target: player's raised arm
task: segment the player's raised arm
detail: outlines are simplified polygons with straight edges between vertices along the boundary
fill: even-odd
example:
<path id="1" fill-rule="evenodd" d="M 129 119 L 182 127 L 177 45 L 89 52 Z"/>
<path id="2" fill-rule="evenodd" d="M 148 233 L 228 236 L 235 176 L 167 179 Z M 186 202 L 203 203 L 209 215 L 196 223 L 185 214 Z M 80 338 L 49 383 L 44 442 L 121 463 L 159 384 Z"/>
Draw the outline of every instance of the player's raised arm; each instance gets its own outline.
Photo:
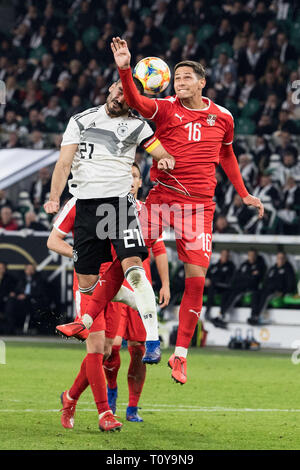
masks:
<path id="1" fill-rule="evenodd" d="M 140 95 L 134 83 L 132 76 L 130 65 L 131 54 L 130 53 L 126 41 L 118 37 L 112 38 L 111 47 L 122 83 L 125 100 L 129 106 L 135 109 L 144 117 L 149 119 L 152 118 L 156 111 L 156 102 L 152 99 Z"/>
<path id="2" fill-rule="evenodd" d="M 59 209 L 59 205 L 60 197 L 65 187 L 70 173 L 73 160 L 78 144 L 70 144 L 61 147 L 60 155 L 55 167 L 52 177 L 51 183 L 50 196 L 49 201 L 44 204 L 44 208 L 46 212 L 52 214 L 57 213 Z"/>
<path id="3" fill-rule="evenodd" d="M 227 176 L 246 205 L 256 207 L 259 213 L 259 218 L 262 218 L 264 213 L 264 207 L 260 199 L 253 196 L 249 194 L 246 188 L 242 177 L 240 171 L 236 157 L 233 150 L 232 144 L 229 145 L 223 144 L 220 151 L 220 163 Z"/>

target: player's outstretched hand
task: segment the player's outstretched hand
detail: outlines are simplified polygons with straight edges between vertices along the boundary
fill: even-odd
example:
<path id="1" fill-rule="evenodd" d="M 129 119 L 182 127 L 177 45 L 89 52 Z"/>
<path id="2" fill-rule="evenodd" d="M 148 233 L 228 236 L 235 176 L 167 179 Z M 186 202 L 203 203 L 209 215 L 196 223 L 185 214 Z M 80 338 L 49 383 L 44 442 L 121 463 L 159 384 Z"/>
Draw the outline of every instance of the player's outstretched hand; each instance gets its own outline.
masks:
<path id="1" fill-rule="evenodd" d="M 244 204 L 245 204 L 248 206 L 252 206 L 258 208 L 259 218 L 262 218 L 264 214 L 264 207 L 260 199 L 249 194 L 248 195 L 242 199 Z"/>
<path id="2" fill-rule="evenodd" d="M 159 293 L 159 304 L 160 308 L 164 308 L 165 307 L 169 304 L 170 298 L 170 289 L 168 285 L 164 286 L 162 286 Z"/>
<path id="3" fill-rule="evenodd" d="M 172 157 L 166 157 L 160 159 L 157 164 L 159 170 L 173 170 L 175 166 L 175 159 Z"/>
<path id="4" fill-rule="evenodd" d="M 126 69 L 130 67 L 131 54 L 130 53 L 127 44 L 127 42 L 119 37 L 113 37 L 112 40 L 111 45 L 112 53 L 113 51 L 115 61 L 117 66 L 121 69 Z"/>
<path id="5" fill-rule="evenodd" d="M 49 201 L 44 204 L 44 209 L 47 214 L 56 214 L 59 210 L 59 203 L 54 201 Z"/>

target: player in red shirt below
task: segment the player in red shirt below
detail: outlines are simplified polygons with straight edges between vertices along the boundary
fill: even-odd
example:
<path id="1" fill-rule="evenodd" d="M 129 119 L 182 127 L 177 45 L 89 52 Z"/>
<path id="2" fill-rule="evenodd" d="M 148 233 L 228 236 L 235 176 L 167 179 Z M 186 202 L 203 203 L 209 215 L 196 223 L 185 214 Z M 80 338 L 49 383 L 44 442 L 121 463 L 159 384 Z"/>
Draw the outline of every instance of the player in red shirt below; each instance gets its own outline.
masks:
<path id="1" fill-rule="evenodd" d="M 121 316 L 116 338 L 113 343 L 112 352 L 110 356 L 104 363 L 104 369 L 108 384 L 108 402 L 111 410 L 115 413 L 118 389 L 117 384 L 117 377 L 120 366 L 120 350 L 123 338 L 128 341 L 128 350 L 130 354 L 130 361 L 127 378 L 128 379 L 129 401 L 126 413 L 126 419 L 135 422 L 140 422 L 144 420 L 138 415 L 138 404 L 142 391 L 146 375 L 146 366 L 142 360 L 145 350 L 146 332 L 138 312 L 129 306 L 121 303 L 114 303 L 116 309 L 118 305 Z M 163 241 L 160 237 L 159 239 L 150 240 L 150 246 L 155 259 L 162 286 L 159 293 L 160 308 L 164 308 L 169 302 L 170 298 L 168 260 L 165 246 Z M 132 172 L 133 180 L 131 193 L 133 194 L 136 200 L 137 211 L 140 215 L 143 203 L 137 199 L 138 190 L 142 184 L 142 179 L 140 169 L 136 163 L 133 163 Z M 152 284 L 150 262 L 150 254 L 143 263 L 147 278 Z M 130 288 L 125 279 L 124 285 Z"/>
<path id="2" fill-rule="evenodd" d="M 101 359 L 101 366 L 97 365 L 97 375 L 95 376 L 93 364 L 93 359 L 96 353 L 100 355 L 102 359 L 106 350 L 105 345 L 106 335 L 112 339 L 116 336 L 118 325 L 120 318 L 119 309 L 115 307 L 120 304 L 111 302 L 105 307 L 104 314 L 97 317 L 90 330 L 86 330 L 86 342 L 87 354 L 82 362 L 79 372 L 72 386 L 69 390 L 64 391 L 61 395 L 62 408 L 61 423 L 64 428 L 72 429 L 74 426 L 74 418 L 77 402 L 84 390 L 90 385 L 92 390 L 99 415 L 99 428 L 103 431 L 108 431 L 121 430 L 122 424 L 113 415 L 108 403 L 105 376 Z M 47 247 L 63 256 L 73 259 L 73 247 L 65 241 L 65 237 L 71 232 L 73 233 L 76 213 L 76 198 L 72 197 L 65 205 L 55 221 L 47 243 Z M 76 321 L 80 320 L 89 301 L 90 296 L 79 291 L 78 278 L 74 269 L 73 286 L 73 293 L 76 310 Z M 104 273 L 110 263 L 102 263 L 100 270 L 100 274 Z M 119 293 L 117 298 L 121 299 Z"/>
<path id="3" fill-rule="evenodd" d="M 142 360 L 145 350 L 146 331 L 136 309 L 135 296 L 129 285 L 124 280 L 124 284 L 114 299 L 114 302 L 109 302 L 104 309 L 104 315 L 98 315 L 90 329 L 86 331 L 86 339 L 87 353 L 90 358 L 95 350 L 104 357 L 110 356 L 106 363 L 105 373 L 108 381 L 108 386 L 106 391 L 105 375 L 102 366 L 100 377 L 95 378 L 86 356 L 82 362 L 80 370 L 71 388 L 60 395 L 63 406 L 61 420 L 63 427 L 68 428 L 73 428 L 75 411 L 78 399 L 90 384 L 100 417 L 99 424 L 100 430 L 109 431 L 121 428 L 122 424 L 111 414 L 116 410 L 117 388 L 116 380 L 120 364 L 120 348 L 123 336 L 128 340 L 128 348 L 131 358 L 128 373 L 129 403 L 126 414 L 127 420 L 137 422 L 142 421 L 137 412 L 137 406 L 144 384 L 146 373 L 146 367 Z M 64 256 L 72 258 L 73 254 L 73 247 L 64 240 L 68 233 L 73 232 L 76 212 L 76 198 L 74 197 L 68 201 L 55 221 L 47 243 L 48 248 Z M 169 303 L 170 297 L 168 263 L 164 242 L 160 240 L 149 240 L 155 258 L 162 285 L 159 295 L 161 309 Z M 76 321 L 80 321 L 89 301 L 89 296 L 79 291 L 77 275 L 74 270 L 73 287 L 73 293 L 76 310 Z M 139 167 L 135 162 L 132 167 L 133 181 L 131 191 L 135 198 L 142 181 Z M 150 256 L 147 257 L 143 264 L 147 277 L 151 283 Z M 100 283 L 103 275 L 111 263 L 103 263 L 100 269 Z M 137 209 L 139 213 L 142 206 L 141 202 L 137 200 Z M 116 255 L 112 247 L 112 254 L 114 259 Z"/>
<path id="4" fill-rule="evenodd" d="M 166 226 L 174 226 L 178 256 L 184 262 L 185 272 L 185 289 L 179 312 L 179 323 L 175 351 L 167 363 L 172 369 L 172 378 L 183 385 L 187 379 L 186 359 L 189 345 L 202 308 L 204 282 L 211 255 L 212 225 L 215 206 L 213 199 L 216 184 L 215 167 L 220 164 L 245 204 L 256 207 L 259 212 L 259 217 L 263 217 L 264 208 L 260 200 L 249 194 L 244 184 L 232 146 L 234 134 L 234 124 L 232 115 L 227 109 L 214 103 L 202 95 L 202 91 L 206 84 L 205 71 L 201 64 L 191 61 L 184 61 L 177 64 L 174 69 L 174 83 L 175 95 L 162 99 L 152 99 L 139 95 L 135 89 L 130 67 L 131 56 L 126 41 L 117 37 L 112 40 L 111 46 L 122 82 L 124 97 L 129 106 L 137 110 L 142 116 L 155 122 L 156 126 L 156 136 L 164 147 L 177 160 L 174 170 L 159 170 L 154 161 L 150 178 L 158 183 L 150 192 L 146 200 L 146 208 L 148 212 L 148 228 L 152 235 L 155 227 L 160 231 Z M 148 237 L 143 226 L 144 239 Z"/>

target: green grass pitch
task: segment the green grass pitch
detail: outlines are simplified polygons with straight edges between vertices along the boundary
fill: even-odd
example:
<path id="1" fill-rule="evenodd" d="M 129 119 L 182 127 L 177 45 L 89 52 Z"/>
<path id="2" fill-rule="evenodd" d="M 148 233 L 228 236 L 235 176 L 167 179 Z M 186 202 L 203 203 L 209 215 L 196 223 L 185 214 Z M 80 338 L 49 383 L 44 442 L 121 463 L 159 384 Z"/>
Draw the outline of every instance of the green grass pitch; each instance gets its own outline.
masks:
<path id="1" fill-rule="evenodd" d="M 118 380 L 119 390 L 117 413 L 124 425 L 120 433 L 101 433 L 98 429 L 98 417 L 90 389 L 86 390 L 79 401 L 73 430 L 62 429 L 60 422 L 60 393 L 72 384 L 85 354 L 85 345 L 65 342 L 57 343 L 19 343 L 11 341 L 6 344 L 6 365 L 0 365 L 0 449 L 36 450 L 40 449 L 65 450 L 81 449 L 114 450 L 156 450 L 273 449 L 300 449 L 300 365 L 292 365 L 290 354 L 277 354 L 265 351 L 256 352 L 220 350 L 208 348 L 190 350 L 188 357 L 188 382 L 183 386 L 174 383 L 170 377 L 171 373 L 166 364 L 171 351 L 164 351 L 160 365 L 147 367 L 147 376 L 140 404 L 144 423 L 129 423 L 124 419 L 128 396 L 126 376 L 130 356 L 126 348 L 121 350 L 121 367 Z"/>

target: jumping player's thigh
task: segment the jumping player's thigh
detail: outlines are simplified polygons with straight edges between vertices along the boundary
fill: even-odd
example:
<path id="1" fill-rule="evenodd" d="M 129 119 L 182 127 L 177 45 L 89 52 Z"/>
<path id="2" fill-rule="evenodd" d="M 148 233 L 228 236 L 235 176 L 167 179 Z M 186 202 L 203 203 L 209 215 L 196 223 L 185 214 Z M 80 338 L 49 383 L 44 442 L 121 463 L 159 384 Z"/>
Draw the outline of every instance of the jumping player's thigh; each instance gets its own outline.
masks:
<path id="1" fill-rule="evenodd" d="M 119 198 L 119 204 L 115 206 L 115 227 L 113 223 L 110 225 L 115 228 L 109 233 L 109 237 L 119 259 L 121 263 L 125 260 L 131 258 L 137 258 L 126 262 L 125 262 L 123 267 L 126 271 L 127 266 L 130 267 L 138 263 L 138 266 L 148 255 L 148 251 L 144 241 L 137 213 L 134 199 L 132 195 L 128 194 L 125 198 Z"/>
<path id="2" fill-rule="evenodd" d="M 101 331 L 93 332 L 89 333 L 89 335 L 86 341 L 87 351 L 87 353 L 91 354 L 92 353 L 97 353 L 104 354 L 105 335 L 105 331 L 103 330 Z"/>
<path id="3" fill-rule="evenodd" d="M 98 202 L 97 200 L 76 200 L 76 213 L 74 227 L 74 244 L 73 253 L 74 267 L 79 279 L 79 285 L 82 287 L 79 276 L 81 275 L 81 282 L 87 285 L 90 281 L 95 279 L 94 277 L 90 278 L 86 276 L 98 276 L 100 265 L 105 262 L 112 261 L 111 250 L 111 245 L 108 237 L 99 236 L 98 225 L 101 221 L 101 216 L 97 216 Z"/>
<path id="4" fill-rule="evenodd" d="M 185 214 L 181 236 L 176 239 L 177 250 L 179 259 L 188 265 L 193 265 L 207 269 L 209 265 L 212 252 L 212 225 L 215 205 L 214 201 L 209 203 L 201 204 L 196 206 L 190 211 L 185 210 Z M 186 268 L 191 275 L 191 276 L 198 275 L 193 272 L 201 272 L 198 269 L 191 266 Z"/>
<path id="5" fill-rule="evenodd" d="M 205 277 L 207 272 L 207 268 L 205 267 L 187 263 L 184 263 L 185 276 L 186 278 L 197 277 Z"/>

